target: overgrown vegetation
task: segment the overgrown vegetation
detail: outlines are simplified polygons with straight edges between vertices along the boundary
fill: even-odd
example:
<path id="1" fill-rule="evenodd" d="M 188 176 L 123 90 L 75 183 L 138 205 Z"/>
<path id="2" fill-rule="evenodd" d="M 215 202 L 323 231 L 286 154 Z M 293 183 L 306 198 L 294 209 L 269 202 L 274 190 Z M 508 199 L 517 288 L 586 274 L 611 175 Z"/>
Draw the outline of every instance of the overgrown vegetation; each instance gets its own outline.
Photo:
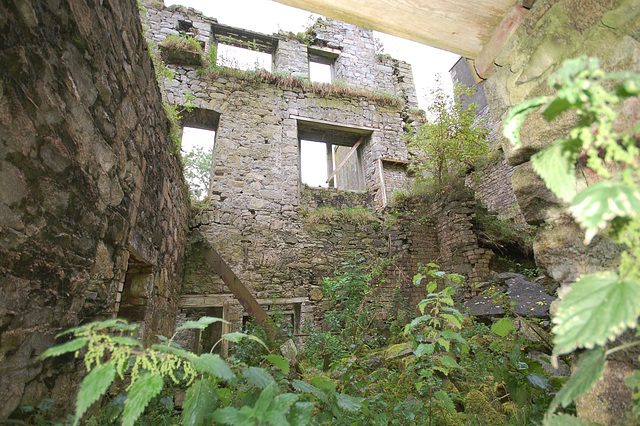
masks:
<path id="1" fill-rule="evenodd" d="M 504 134 L 516 147 L 520 146 L 519 130 L 527 115 L 543 107 L 542 115 L 549 122 L 567 111 L 576 112 L 579 121 L 566 137 L 557 140 L 531 158 L 534 170 L 540 175 L 549 189 L 561 199 L 570 204 L 568 210 L 585 231 L 585 244 L 589 244 L 598 233 L 604 231 L 616 242 L 627 247 L 622 255 L 618 269 L 582 276 L 561 299 L 554 319 L 554 347 L 552 360 L 556 365 L 559 357 L 579 349 L 587 350 L 580 358 L 577 369 L 549 406 L 545 423 L 549 425 L 582 424 L 579 420 L 555 414 L 557 409 L 567 406 L 593 387 L 602 376 L 607 359 L 614 353 L 640 345 L 640 339 L 616 343 L 615 339 L 628 330 L 637 328 L 640 307 L 640 122 L 619 132 L 614 125 L 616 114 L 615 107 L 626 99 L 640 94 L 640 75 L 624 72 L 608 74 L 601 70 L 597 58 L 582 57 L 565 61 L 559 71 L 549 77 L 549 85 L 556 90 L 555 94 L 532 99 L 512 109 L 505 123 Z M 640 421 L 640 371 L 636 370 L 634 375 L 625 381 L 633 390 L 635 404 L 629 422 Z M 576 166 L 587 178 L 587 188 L 577 193 Z"/>
<path id="2" fill-rule="evenodd" d="M 562 380 L 548 378 L 539 364 L 527 355 L 539 346 L 517 337 L 510 321 L 505 319 L 490 329 L 465 317 L 450 297 L 463 280 L 460 276 L 443 272 L 434 264 L 426 265 L 414 279 L 415 286 L 425 288 L 426 297 L 419 305 L 421 315 L 404 327 L 391 327 L 396 345 L 384 347 L 385 341 L 378 340 L 373 319 L 377 316 L 371 285 L 385 265 L 367 266 L 362 258 L 355 257 L 340 268 L 334 277 L 324 279 L 323 288 L 332 308 L 326 313 L 329 326 L 323 334 L 332 341 L 320 342 L 320 334 L 309 336 L 300 365 L 295 373 L 292 365 L 275 351 L 279 342 L 267 347 L 259 338 L 236 332 L 222 335 L 233 342 L 250 340 L 262 348 L 262 353 L 252 350 L 247 357 L 233 356 L 226 361 L 211 353 L 197 355 L 178 346 L 173 337 L 147 348 L 129 335 L 137 328 L 121 320 L 111 320 L 85 325 L 62 333 L 73 339 L 45 352 L 43 358 L 72 353 L 83 358 L 89 371 L 80 388 L 73 422 L 77 424 L 93 403 L 103 396 L 101 412 L 84 420 L 85 424 L 104 425 L 120 422 L 130 426 L 136 419 L 142 424 L 219 424 L 247 425 L 360 424 L 387 425 L 534 424 L 540 420 L 546 406 Z M 175 333 L 204 328 L 220 319 L 205 317 L 182 324 Z M 329 354 L 330 362 L 323 362 L 326 372 L 315 369 Z M 185 395 L 184 402 L 176 404 L 178 394 Z"/>
<path id="3" fill-rule="evenodd" d="M 161 46 L 176 50 L 186 50 L 198 54 L 202 53 L 202 47 L 201 43 L 194 38 L 190 36 L 170 34 L 161 42 Z"/>
<path id="4" fill-rule="evenodd" d="M 189 192 L 193 203 L 194 202 L 202 201 L 207 195 L 209 187 L 212 167 L 213 147 L 206 149 L 202 146 L 198 146 L 183 154 L 184 173 L 189 185 Z"/>
<path id="5" fill-rule="evenodd" d="M 462 97 L 473 95 L 473 89 L 460 85 L 456 85 L 453 98 L 449 97 L 441 87 L 432 90 L 429 97 L 431 103 L 427 109 L 427 121 L 416 128 L 409 126 L 408 131 L 405 135 L 412 157 L 410 168 L 415 172 L 418 179 L 441 188 L 447 183 L 458 179 L 467 170 L 473 167 L 477 159 L 489 155 L 490 151 L 487 139 L 488 131 L 482 121 L 476 122 L 475 104 L 471 104 L 466 108 L 462 108 Z"/>
<path id="6" fill-rule="evenodd" d="M 201 75 L 213 80 L 224 77 L 239 80 L 251 84 L 267 83 L 282 89 L 300 89 L 317 95 L 324 98 L 332 96 L 341 97 L 364 97 L 382 105 L 399 106 L 403 101 L 397 96 L 390 93 L 353 87 L 339 81 L 335 81 L 331 83 L 324 83 L 312 82 L 307 79 L 300 78 L 288 73 L 272 72 L 263 69 L 247 70 L 242 70 L 230 67 L 217 65 L 217 56 L 214 49 L 210 49 L 205 55 L 204 66 L 198 70 Z"/>

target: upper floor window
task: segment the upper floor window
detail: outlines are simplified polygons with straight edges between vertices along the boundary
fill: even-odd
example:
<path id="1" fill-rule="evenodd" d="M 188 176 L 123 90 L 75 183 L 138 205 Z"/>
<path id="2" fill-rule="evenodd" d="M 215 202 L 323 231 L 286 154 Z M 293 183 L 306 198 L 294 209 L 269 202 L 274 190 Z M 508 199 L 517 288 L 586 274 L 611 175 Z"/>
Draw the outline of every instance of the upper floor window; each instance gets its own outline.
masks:
<path id="1" fill-rule="evenodd" d="M 335 74 L 335 62 L 338 55 L 336 53 L 327 51 L 309 48 L 308 52 L 309 66 L 309 77 L 312 82 L 330 83 L 334 80 Z"/>
<path id="2" fill-rule="evenodd" d="M 249 49 L 225 44 L 218 44 L 217 49 L 217 56 L 216 65 L 248 71 L 263 69 L 270 72 L 272 68 L 272 55 L 269 53 Z"/>

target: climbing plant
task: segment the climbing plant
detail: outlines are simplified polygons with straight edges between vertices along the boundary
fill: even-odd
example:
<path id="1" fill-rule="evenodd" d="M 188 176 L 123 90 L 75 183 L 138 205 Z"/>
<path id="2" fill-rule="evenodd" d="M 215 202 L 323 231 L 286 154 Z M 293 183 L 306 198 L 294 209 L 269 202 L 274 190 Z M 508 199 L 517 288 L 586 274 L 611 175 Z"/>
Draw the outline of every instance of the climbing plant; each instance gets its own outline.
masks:
<path id="1" fill-rule="evenodd" d="M 603 374 L 606 360 L 614 353 L 640 344 L 640 340 L 617 345 L 610 343 L 627 330 L 636 328 L 640 311 L 640 151 L 639 147 L 640 124 L 620 132 L 615 128 L 616 106 L 628 98 L 640 94 L 640 75 L 629 72 L 606 73 L 601 69 L 597 58 L 582 56 L 564 62 L 559 71 L 549 77 L 549 85 L 556 90 L 554 94 L 531 99 L 515 107 L 505 120 L 504 135 L 517 147 L 521 146 L 519 131 L 527 115 L 541 109 L 546 121 L 552 121 L 563 113 L 574 112 L 577 117 L 577 123 L 565 138 L 559 139 L 531 157 L 532 166 L 553 193 L 569 204 L 568 210 L 585 231 L 584 243 L 588 245 L 599 232 L 606 231 L 614 241 L 625 246 L 618 269 L 582 276 L 559 302 L 557 313 L 553 319 L 554 347 L 552 359 L 556 365 L 559 356 L 581 349 L 590 350 L 580 357 L 577 369 L 563 388 L 556 396 L 548 409 L 546 424 L 568 424 L 562 422 L 575 421 L 554 414 L 559 406 L 565 407 L 592 388 Z M 590 177 L 587 189 L 577 191 L 577 174 Z M 638 400 L 640 376 L 636 370 L 635 376 L 626 382 L 633 388 Z M 637 403 L 634 409 L 635 415 L 640 414 Z"/>

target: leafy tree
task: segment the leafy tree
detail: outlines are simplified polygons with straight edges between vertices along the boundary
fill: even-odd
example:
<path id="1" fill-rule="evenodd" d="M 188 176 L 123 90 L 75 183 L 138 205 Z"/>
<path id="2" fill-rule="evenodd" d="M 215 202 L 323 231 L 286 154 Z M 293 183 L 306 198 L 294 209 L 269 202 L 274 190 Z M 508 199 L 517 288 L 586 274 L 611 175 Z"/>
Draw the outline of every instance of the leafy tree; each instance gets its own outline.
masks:
<path id="1" fill-rule="evenodd" d="M 484 120 L 477 120 L 475 103 L 470 104 L 467 108 L 463 108 L 462 97 L 473 95 L 473 89 L 462 85 L 456 85 L 453 98 L 444 92 L 441 86 L 432 90 L 430 95 L 431 103 L 426 112 L 429 120 L 415 129 L 411 128 L 407 137 L 408 145 L 414 157 L 411 167 L 421 179 L 432 180 L 440 186 L 474 165 L 476 159 L 486 156 L 490 151 L 487 139 L 488 131 L 483 125 Z"/>
<path id="2" fill-rule="evenodd" d="M 183 157 L 185 176 L 189 184 L 189 190 L 191 198 L 195 200 L 202 200 L 207 196 L 210 180 L 210 173 L 212 164 L 213 148 L 207 150 L 202 147 L 197 147 L 185 153 Z"/>

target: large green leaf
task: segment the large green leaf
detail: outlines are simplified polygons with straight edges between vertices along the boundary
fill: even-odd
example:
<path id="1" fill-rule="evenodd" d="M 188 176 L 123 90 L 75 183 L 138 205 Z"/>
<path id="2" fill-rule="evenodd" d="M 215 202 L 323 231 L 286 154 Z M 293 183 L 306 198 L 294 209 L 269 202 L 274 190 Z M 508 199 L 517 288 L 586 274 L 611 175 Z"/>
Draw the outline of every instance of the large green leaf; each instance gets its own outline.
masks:
<path id="1" fill-rule="evenodd" d="M 200 320 L 194 321 L 188 321 L 184 322 L 181 326 L 176 329 L 176 332 L 187 329 L 198 329 L 203 330 L 207 328 L 210 324 L 218 322 L 228 323 L 229 322 L 220 318 L 204 316 L 199 319 Z"/>
<path id="2" fill-rule="evenodd" d="M 328 402 L 327 395 L 321 390 L 317 387 L 313 385 L 306 382 L 295 379 L 291 382 L 292 387 L 297 391 L 303 393 L 308 393 L 313 395 L 321 401 L 326 403 Z"/>
<path id="3" fill-rule="evenodd" d="M 585 348 L 590 349 L 597 345 L 604 345 L 608 340 L 612 340 L 627 329 L 636 327 L 638 314 L 640 316 L 640 284 L 633 281 L 620 281 L 617 274 L 613 272 L 603 272 L 596 274 L 584 276 L 572 285 L 570 290 L 560 301 L 557 312 L 552 322 L 556 323 L 552 331 L 555 335 L 554 344 L 553 361 L 557 362 L 558 355 L 569 353 L 578 348 Z"/>
<path id="4" fill-rule="evenodd" d="M 270 384 L 274 383 L 273 377 L 263 369 L 256 367 L 246 367 L 242 372 L 243 376 L 247 379 L 248 382 L 259 388 L 263 389 L 270 385 Z"/>
<path id="5" fill-rule="evenodd" d="M 520 133 L 519 135 L 520 129 L 527 115 L 536 110 L 541 106 L 545 104 L 549 101 L 550 97 L 537 97 L 524 102 L 516 106 L 509 111 L 504 123 L 503 134 L 514 146 L 519 147 L 521 146 Z"/>
<path id="6" fill-rule="evenodd" d="M 238 332 L 233 332 L 231 333 L 227 333 L 222 335 L 222 337 L 233 342 L 238 343 L 244 338 L 255 341 L 262 345 L 265 349 L 269 350 L 268 346 L 259 338 L 253 335 L 249 335 L 244 333 Z"/>
<path id="7" fill-rule="evenodd" d="M 362 402 L 362 398 L 356 398 L 346 394 L 338 393 L 336 396 L 336 401 L 339 407 L 346 411 L 353 412 L 357 412 L 363 408 Z"/>
<path id="8" fill-rule="evenodd" d="M 569 210 L 579 223 L 585 230 L 585 244 L 589 243 L 599 230 L 605 229 L 610 221 L 617 217 L 637 216 L 640 211 L 640 191 L 637 186 L 631 186 L 619 181 L 601 181 L 580 192 L 574 199 Z"/>
<path id="9" fill-rule="evenodd" d="M 291 426 L 304 426 L 310 423 L 314 410 L 314 402 L 296 402 L 290 410 L 288 418 L 289 422 Z"/>
<path id="10" fill-rule="evenodd" d="M 515 330 L 513 323 L 510 319 L 505 317 L 501 319 L 495 323 L 491 325 L 491 331 L 495 334 L 501 337 L 504 337 L 510 333 Z"/>
<path id="11" fill-rule="evenodd" d="M 40 355 L 39 359 L 45 359 L 50 357 L 58 356 L 70 352 L 75 352 L 84 347 L 88 342 L 88 338 L 77 338 L 60 345 L 55 346 L 48 349 Z"/>
<path id="12" fill-rule="evenodd" d="M 212 417 L 214 421 L 224 424 L 228 425 L 239 426 L 255 426 L 255 421 L 239 410 L 230 406 L 228 406 L 217 410 L 213 412 Z"/>
<path id="13" fill-rule="evenodd" d="M 140 376 L 130 388 L 125 405 L 122 418 L 122 426 L 132 426 L 135 422 L 143 413 L 148 404 L 155 396 L 159 394 L 163 387 L 164 382 L 161 374 L 157 372 L 143 372 Z"/>
<path id="14" fill-rule="evenodd" d="M 218 399 L 216 391 L 216 387 L 209 379 L 200 379 L 193 384 L 187 391 L 185 400 L 183 406 L 182 421 L 182 425 L 194 426 L 203 424 L 207 422 L 212 410 L 216 405 Z"/>
<path id="15" fill-rule="evenodd" d="M 531 159 L 533 168 L 541 177 L 545 182 L 546 186 L 558 197 L 568 202 L 572 200 L 576 193 L 576 186 L 575 163 L 580 151 L 582 145 L 581 141 L 575 140 L 558 140 L 541 151 L 533 155 Z"/>
<path id="16" fill-rule="evenodd" d="M 298 401 L 299 395 L 294 394 L 290 393 L 286 393 L 277 396 L 274 401 L 274 405 L 273 406 L 274 410 L 280 411 L 280 412 L 284 413 L 288 412 L 291 407 L 294 403 Z"/>
<path id="17" fill-rule="evenodd" d="M 433 344 L 428 344 L 422 343 L 418 345 L 418 347 L 414 350 L 414 354 L 416 357 L 420 357 L 426 354 L 427 355 L 431 355 L 434 351 L 435 348 Z"/>
<path id="18" fill-rule="evenodd" d="M 285 375 L 290 373 L 290 366 L 289 361 L 280 355 L 272 354 L 271 354 L 267 356 L 267 360 L 280 369 Z"/>
<path id="19" fill-rule="evenodd" d="M 229 381 L 234 379 L 235 375 L 223 359 L 219 355 L 205 353 L 194 359 L 194 366 L 198 372 L 202 372 L 210 374 L 218 378 Z"/>
<path id="20" fill-rule="evenodd" d="M 87 376 L 83 380 L 77 397 L 74 421 L 74 426 L 78 423 L 86 411 L 99 397 L 105 393 L 115 378 L 116 372 L 116 366 L 111 362 L 95 366 Z"/>
<path id="21" fill-rule="evenodd" d="M 577 369 L 573 373 L 563 387 L 554 398 L 548 408 L 547 414 L 552 415 L 558 406 L 566 407 L 593 387 L 602 376 L 605 366 L 604 349 L 599 347 L 582 355 L 579 360 Z"/>
<path id="22" fill-rule="evenodd" d="M 259 418 L 264 418 L 265 413 L 269 410 L 272 403 L 276 394 L 276 386 L 274 381 L 267 386 L 263 389 L 254 405 L 254 411 L 255 415 Z"/>

